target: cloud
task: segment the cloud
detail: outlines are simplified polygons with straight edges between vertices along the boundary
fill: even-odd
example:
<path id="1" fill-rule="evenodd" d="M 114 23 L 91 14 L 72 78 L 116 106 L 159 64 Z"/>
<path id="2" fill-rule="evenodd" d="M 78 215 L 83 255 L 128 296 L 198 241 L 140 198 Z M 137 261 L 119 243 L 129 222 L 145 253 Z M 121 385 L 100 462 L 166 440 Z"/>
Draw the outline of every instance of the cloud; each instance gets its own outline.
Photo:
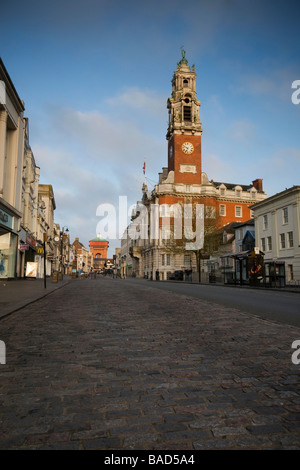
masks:
<path id="1" fill-rule="evenodd" d="M 52 106 L 48 108 L 48 122 L 40 124 L 47 126 L 48 132 L 38 132 L 38 141 L 31 143 L 37 164 L 40 168 L 40 183 L 53 185 L 56 203 L 55 222 L 69 227 L 71 239 L 81 235 L 83 243 L 87 246 L 90 239 L 95 236 L 99 219 L 96 215 L 97 207 L 102 204 L 111 204 L 115 206 L 118 218 L 119 196 L 128 196 L 128 207 L 140 199 L 143 180 L 142 166 L 146 159 L 148 176 L 157 180 L 157 173 L 166 155 L 166 144 L 161 142 L 145 129 L 140 129 L 138 117 L 131 111 L 129 120 L 126 108 L 136 108 L 145 114 L 145 106 L 151 109 L 152 121 L 159 115 L 159 101 L 151 91 L 147 92 L 131 88 L 107 100 L 108 107 L 106 113 L 94 110 L 84 111 L 68 107 Z M 113 242 L 114 246 L 118 246 L 117 242 Z"/>
<path id="2" fill-rule="evenodd" d="M 291 86 L 293 81 L 298 78 L 299 73 L 295 66 L 286 66 L 278 69 L 271 63 L 260 68 L 265 69 L 264 73 L 246 73 L 236 75 L 236 83 L 230 87 L 232 92 L 240 94 L 245 94 L 253 96 L 259 96 L 272 97 L 275 101 L 280 100 L 289 103 L 291 99 L 291 93 L 292 95 Z"/>
<path id="3" fill-rule="evenodd" d="M 256 132 L 255 125 L 251 122 L 247 120 L 238 120 L 240 121 L 235 121 L 228 127 L 227 132 L 227 133 L 230 137 L 232 139 L 244 144 L 248 144 L 252 141 L 255 136 Z"/>
<path id="4" fill-rule="evenodd" d="M 230 164 L 215 154 L 211 153 L 205 154 L 205 159 L 204 164 L 202 170 L 206 173 L 209 180 L 213 179 L 215 181 L 222 181 L 231 177 L 233 169 Z"/>
<path id="5" fill-rule="evenodd" d="M 165 101 L 163 97 L 158 95 L 157 93 L 151 90 L 143 90 L 137 87 L 127 87 L 123 92 L 113 97 L 106 100 L 107 103 L 115 108 L 118 107 L 135 109 L 142 110 L 144 114 L 145 112 L 159 118 L 165 117 L 166 109 Z"/>

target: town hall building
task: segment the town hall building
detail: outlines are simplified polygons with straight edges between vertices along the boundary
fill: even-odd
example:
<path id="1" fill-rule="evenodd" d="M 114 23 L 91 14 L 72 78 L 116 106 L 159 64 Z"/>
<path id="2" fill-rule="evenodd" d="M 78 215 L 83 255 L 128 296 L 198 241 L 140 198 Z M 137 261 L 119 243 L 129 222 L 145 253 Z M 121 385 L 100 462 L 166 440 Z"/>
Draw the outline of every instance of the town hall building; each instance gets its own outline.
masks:
<path id="1" fill-rule="evenodd" d="M 127 252 L 121 253 L 122 259 L 132 266 L 132 270 L 137 277 L 144 277 L 152 279 L 167 280 L 174 271 L 198 272 L 199 253 L 203 252 L 206 238 L 214 231 L 232 222 L 244 222 L 252 218 L 251 205 L 265 199 L 266 195 L 263 190 L 262 179 L 256 179 L 249 185 L 209 180 L 207 175 L 202 172 L 202 152 L 201 148 L 202 128 L 200 117 L 200 102 L 197 97 L 195 68 L 189 66 L 183 50 L 182 57 L 172 78 L 172 92 L 167 104 L 169 121 L 166 137 L 168 144 L 167 166 L 163 168 L 158 181 L 153 190 L 149 192 L 146 182 L 143 186 L 140 205 L 147 210 L 147 230 L 148 236 L 131 238 L 128 235 L 132 226 L 141 224 L 141 213 L 138 209 L 124 235 Z M 197 225 L 198 221 L 201 231 L 199 243 L 191 243 L 193 234 L 197 239 Z M 183 221 L 179 228 L 182 236 L 178 236 L 177 216 Z M 185 228 L 188 220 L 189 230 Z M 174 235 L 177 227 L 177 236 Z"/>

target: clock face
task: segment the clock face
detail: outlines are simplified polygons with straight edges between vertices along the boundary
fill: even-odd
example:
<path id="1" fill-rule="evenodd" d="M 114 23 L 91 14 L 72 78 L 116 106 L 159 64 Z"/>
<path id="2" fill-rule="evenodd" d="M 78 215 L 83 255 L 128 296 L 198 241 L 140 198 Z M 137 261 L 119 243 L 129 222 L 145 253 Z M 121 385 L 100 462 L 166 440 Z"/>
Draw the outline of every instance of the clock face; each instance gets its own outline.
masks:
<path id="1" fill-rule="evenodd" d="M 182 151 L 186 154 L 190 154 L 194 151 L 194 147 L 192 143 L 188 142 L 186 142 L 182 144 Z"/>

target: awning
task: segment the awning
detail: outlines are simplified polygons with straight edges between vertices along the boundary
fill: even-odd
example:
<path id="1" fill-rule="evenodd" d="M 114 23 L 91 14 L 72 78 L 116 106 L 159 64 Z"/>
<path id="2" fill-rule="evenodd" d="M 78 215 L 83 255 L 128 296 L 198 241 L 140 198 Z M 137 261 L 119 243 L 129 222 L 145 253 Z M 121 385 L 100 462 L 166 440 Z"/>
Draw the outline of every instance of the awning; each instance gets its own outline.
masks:
<path id="1" fill-rule="evenodd" d="M 245 251 L 238 252 L 234 253 L 231 253 L 226 255 L 222 255 L 221 258 L 229 258 L 240 259 L 244 259 L 248 257 L 251 253 L 254 250 L 247 250 Z M 259 255 L 263 255 L 265 254 L 261 251 L 259 251 Z"/>
<path id="2" fill-rule="evenodd" d="M 246 250 L 246 251 L 237 252 L 235 253 L 231 253 L 226 255 L 222 255 L 221 258 L 230 258 L 243 259 L 247 257 L 248 257 L 251 252 L 250 250 Z"/>

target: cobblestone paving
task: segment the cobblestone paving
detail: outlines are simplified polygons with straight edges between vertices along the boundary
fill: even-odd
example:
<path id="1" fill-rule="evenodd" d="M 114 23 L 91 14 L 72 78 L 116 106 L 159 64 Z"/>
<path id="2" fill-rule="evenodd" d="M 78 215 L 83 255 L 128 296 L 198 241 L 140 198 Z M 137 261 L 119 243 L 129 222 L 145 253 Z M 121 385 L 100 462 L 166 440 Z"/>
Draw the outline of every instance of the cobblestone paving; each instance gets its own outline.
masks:
<path id="1" fill-rule="evenodd" d="M 300 393 L 299 380 L 300 366 L 291 362 L 293 340 L 300 339 L 300 329 L 268 321 L 212 303 L 156 289 L 154 283 L 147 282 L 136 285 L 127 280 L 100 279 L 74 281 L 61 289 L 0 321 L 0 339 L 6 342 L 7 356 L 6 365 L 0 365 L 0 449 L 122 449 L 165 450 L 234 449 L 300 449 Z"/>

